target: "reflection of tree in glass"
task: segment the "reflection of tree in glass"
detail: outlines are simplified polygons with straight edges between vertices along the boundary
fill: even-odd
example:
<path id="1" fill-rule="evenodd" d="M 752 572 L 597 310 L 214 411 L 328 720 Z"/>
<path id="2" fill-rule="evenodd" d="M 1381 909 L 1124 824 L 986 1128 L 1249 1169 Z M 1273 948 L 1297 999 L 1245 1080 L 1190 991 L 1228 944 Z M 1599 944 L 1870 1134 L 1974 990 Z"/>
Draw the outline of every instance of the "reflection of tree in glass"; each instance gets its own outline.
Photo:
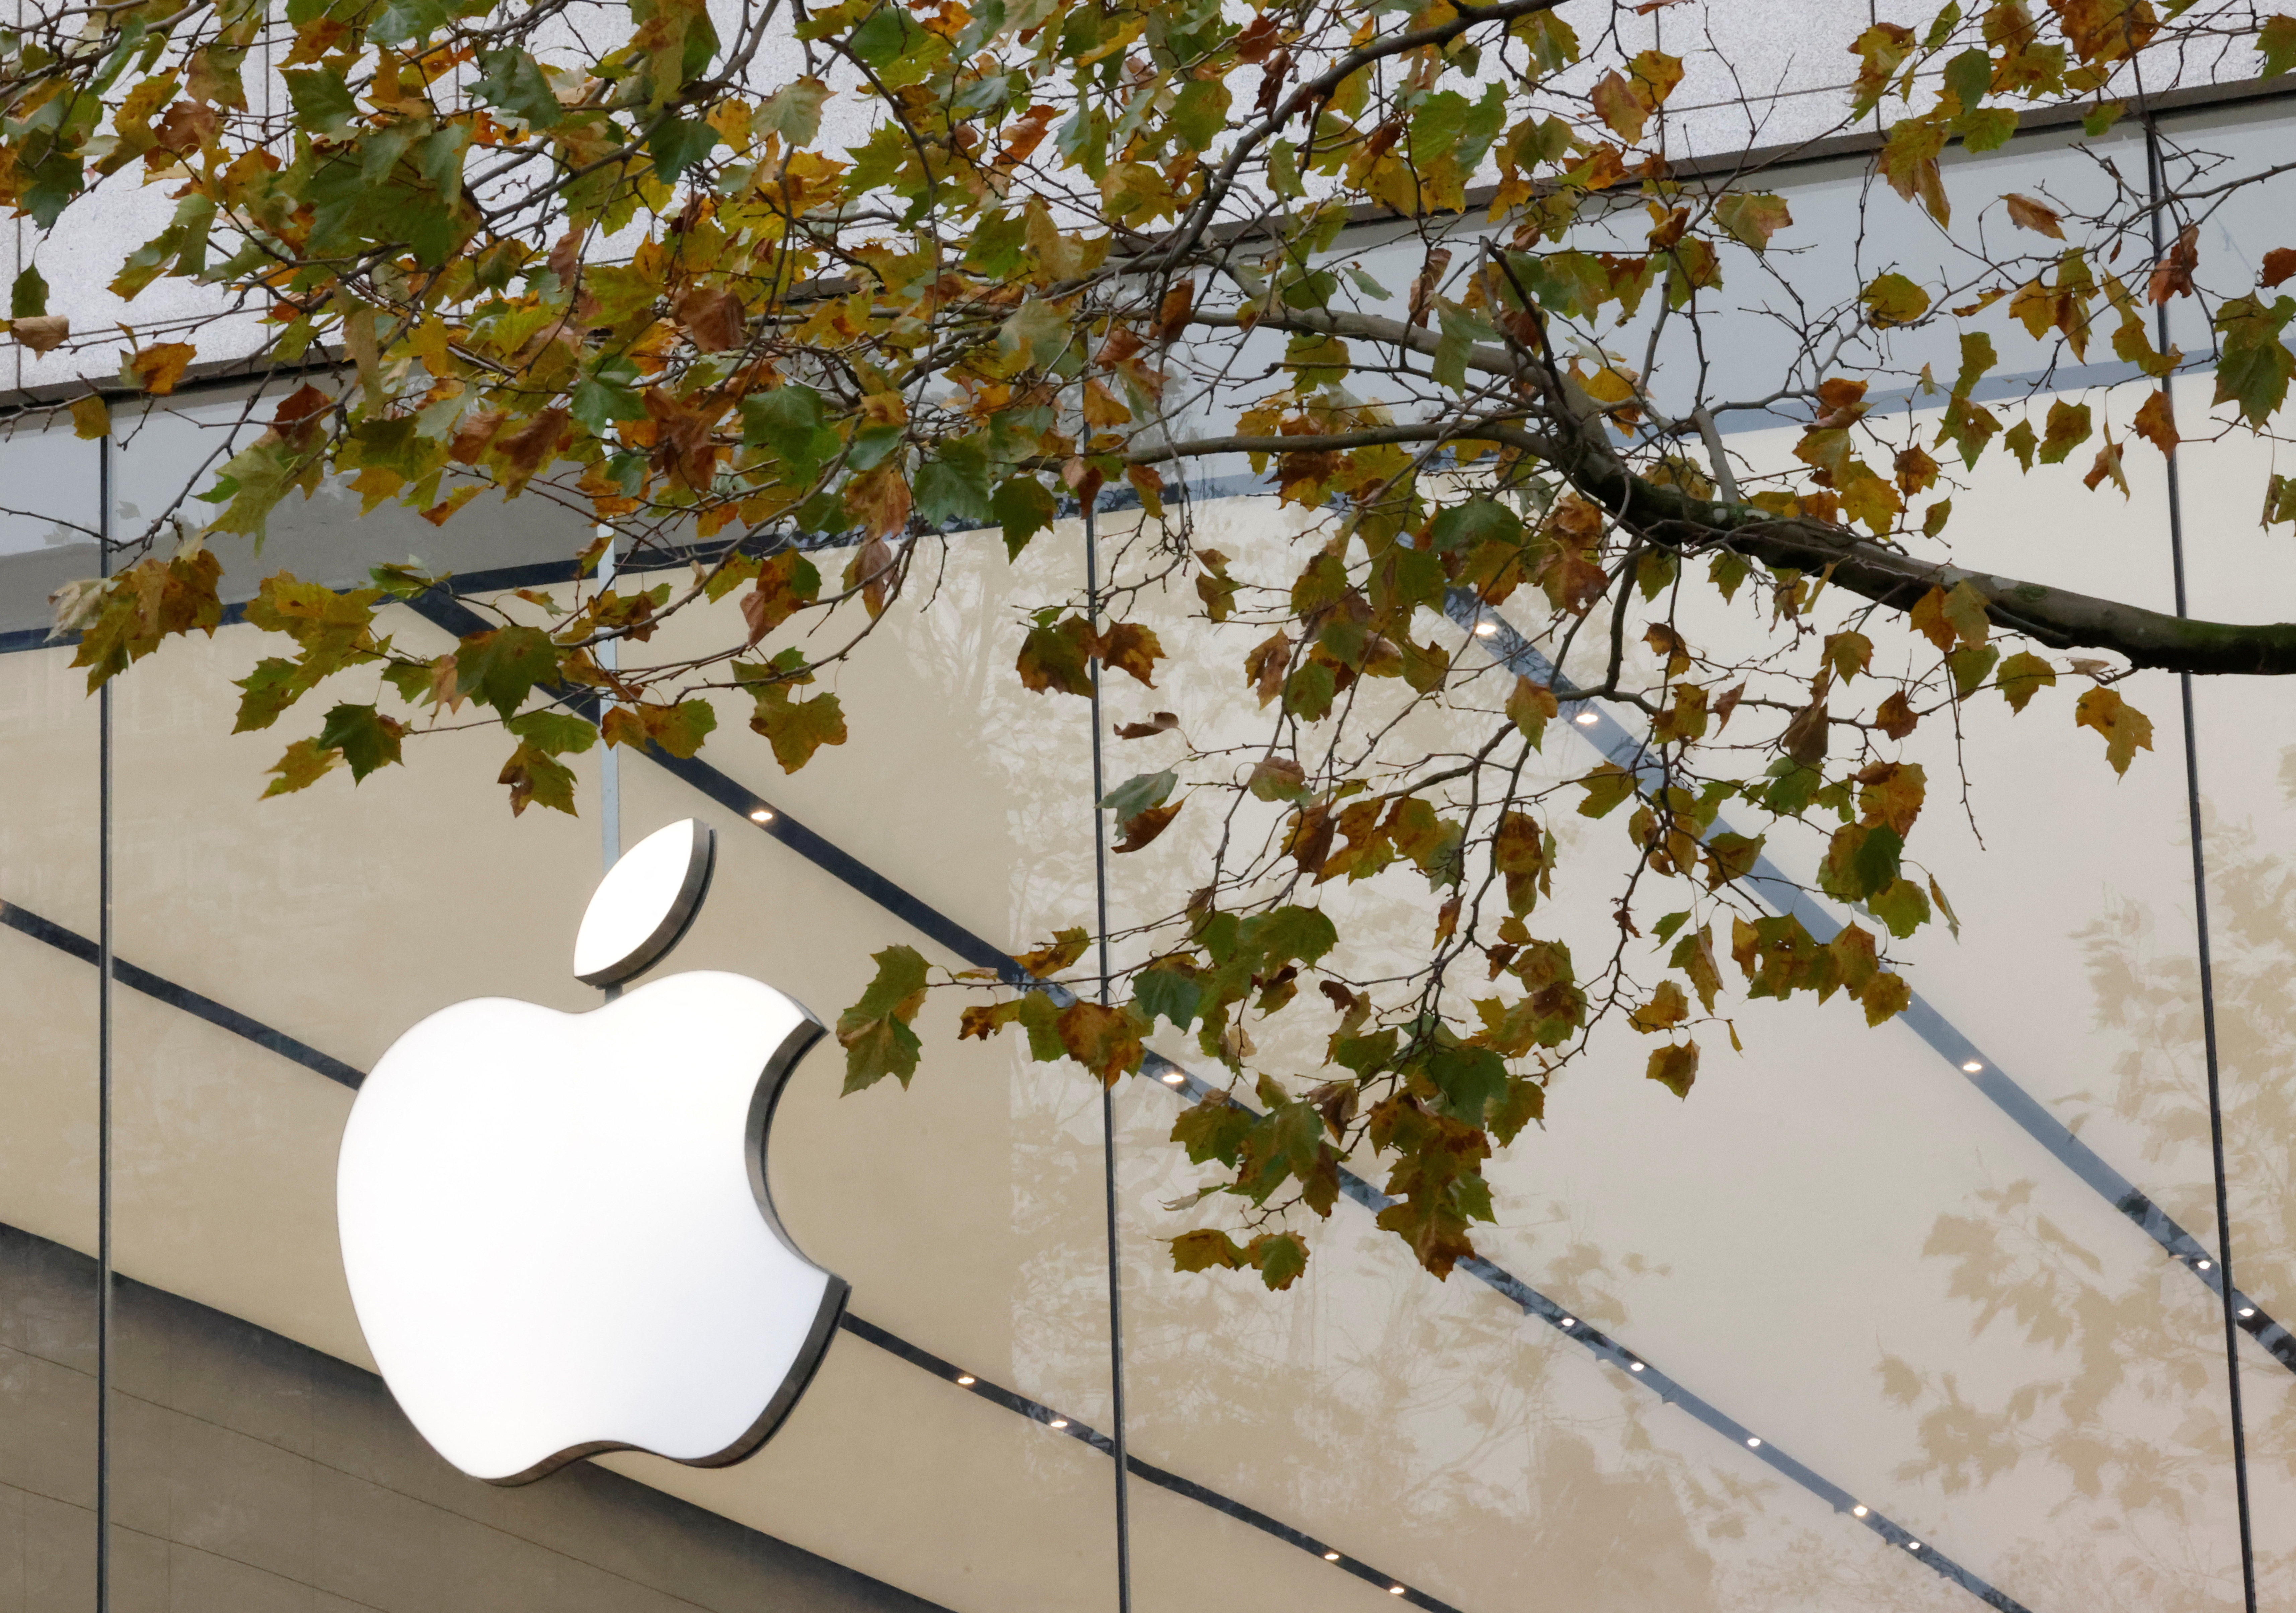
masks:
<path id="1" fill-rule="evenodd" d="M 1973 1212 L 1939 1216 L 1923 1253 L 1950 1263 L 1949 1294 L 1974 1306 L 1973 1336 L 2005 1325 L 2061 1363 L 2061 1371 L 2002 1395 L 1975 1391 L 1950 1370 L 1926 1371 L 1888 1353 L 1879 1367 L 1885 1396 L 1920 1412 L 1920 1456 L 1899 1470 L 1955 1494 L 1982 1489 L 2034 1461 L 2054 1465 L 2069 1489 L 2017 1581 L 2103 1609 L 2196 1609 L 2238 1603 L 2239 1573 L 2231 1516 L 2233 1480 L 2219 1314 L 2213 1298 L 2185 1273 L 2157 1262 L 2133 1283 L 2107 1274 L 2122 1252 L 2094 1249 L 2042 1212 L 2030 1178 L 1980 1191 Z M 2234 1220 L 2234 1271 L 2241 1289 L 2284 1314 L 2296 1293 L 2296 1208 L 2291 1201 L 2291 1139 L 2296 1139 L 2296 1019 L 2291 1019 L 2291 963 L 2296 961 L 2296 866 L 2260 847 L 2254 827 L 2212 821 L 2206 826 L 2227 1167 Z M 2157 918 L 2144 905 L 2118 900 L 2082 931 L 2098 1021 L 2126 1039 L 2109 1093 L 2075 1093 L 2064 1106 L 2069 1125 L 2106 1113 L 2143 1137 L 2141 1184 L 2194 1235 L 2212 1245 L 2215 1227 L 2197 970 L 2185 914 Z M 2259 1588 L 2267 1602 L 2284 1605 L 2296 1591 L 2296 1552 L 2269 1549 L 2296 1496 L 2296 1386 L 2280 1365 L 2244 1339 L 2242 1347 L 2248 1447 L 2258 1522 Z M 2061 1524 L 2085 1514 L 2096 1533 L 2084 1540 Z M 2283 781 L 2296 797 L 2296 748 L 2284 757 Z"/>
<path id="2" fill-rule="evenodd" d="M 1464 1608 L 1548 1607 L 1639 1613 L 1845 1613 L 1849 1609 L 1945 1613 L 1966 1594 L 1874 1547 L 1863 1531 L 1815 1511 L 1806 1496 L 1715 1448 L 1710 1435 L 1644 1390 L 1589 1363 L 1579 1347 L 1463 1278 L 1440 1290 L 1414 1278 L 1407 1257 L 1344 1206 L 1327 1229 L 1319 1281 L 1276 1296 L 1243 1284 L 1206 1284 L 1168 1271 L 1146 1236 L 1133 1242 L 1125 1324 L 1134 1451 L 1327 1537 Z M 1607 1329 L 1628 1325 L 1625 1278 L 1650 1269 L 1580 1237 L 1557 1209 L 1546 1228 L 1512 1231 L 1510 1257 L 1543 1288 Z M 1160 1203 L 1195 1188 L 1195 1173 L 1157 1146 L 1171 1115 L 1143 1102 L 1119 1150 L 1133 1227 L 1160 1227 Z"/>

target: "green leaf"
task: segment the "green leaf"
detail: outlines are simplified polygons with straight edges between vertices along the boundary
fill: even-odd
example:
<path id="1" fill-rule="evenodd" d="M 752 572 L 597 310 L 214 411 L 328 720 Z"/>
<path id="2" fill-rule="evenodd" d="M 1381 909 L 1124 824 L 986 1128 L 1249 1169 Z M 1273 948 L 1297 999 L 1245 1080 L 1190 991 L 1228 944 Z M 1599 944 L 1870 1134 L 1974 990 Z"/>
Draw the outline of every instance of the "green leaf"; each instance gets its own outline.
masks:
<path id="1" fill-rule="evenodd" d="M 48 286 L 36 266 L 29 264 L 13 280 L 11 296 L 11 318 L 18 319 L 45 316 L 47 313 Z"/>
<path id="2" fill-rule="evenodd" d="M 1930 918 L 1930 904 L 1921 887 L 1911 880 L 1899 877 L 1882 890 L 1866 899 L 1865 906 L 1875 918 L 1884 923 L 1897 938 L 1907 938 Z"/>
<path id="3" fill-rule="evenodd" d="M 2285 400 L 2292 375 L 2296 373 L 2296 356 L 2278 338 L 2296 312 L 2296 298 L 2282 296 L 2268 309 L 2253 298 L 2234 299 L 2221 305 L 2214 323 L 2222 342 L 2213 403 L 2237 402 L 2251 427 L 2262 428 Z"/>
<path id="4" fill-rule="evenodd" d="M 446 0 L 390 0 L 369 29 L 368 38 L 375 44 L 396 45 L 438 32 L 447 28 L 452 17 Z"/>
<path id="5" fill-rule="evenodd" d="M 1577 782 L 1587 793 L 1578 807 L 1578 815 L 1593 818 L 1601 818 L 1636 794 L 1636 779 L 1634 774 L 1610 762 L 1604 762 Z"/>
<path id="6" fill-rule="evenodd" d="M 647 147 L 654 160 L 655 175 L 665 184 L 675 183 L 686 170 L 703 161 L 722 140 L 718 131 L 704 119 L 665 119 L 648 139 Z"/>
<path id="7" fill-rule="evenodd" d="M 772 133 L 779 134 L 785 146 L 792 150 L 808 145 L 817 137 L 822 108 L 829 94 L 828 86 L 820 79 L 809 77 L 795 81 L 767 98 L 756 112 L 752 127 L 758 135 Z"/>
<path id="8" fill-rule="evenodd" d="M 1953 384 L 1952 392 L 1956 397 L 1966 397 L 1974 387 L 1998 362 L 1989 334 L 1982 332 L 1963 333 L 1960 338 L 1961 367 Z"/>
<path id="9" fill-rule="evenodd" d="M 1185 145 L 1200 153 L 1208 151 L 1226 126 L 1232 95 L 1224 79 L 1190 78 L 1168 116 L 1168 125 Z"/>
<path id="10" fill-rule="evenodd" d="M 1255 1117 L 1216 1091 L 1177 1117 L 1169 1139 L 1183 1145 L 1192 1164 L 1217 1162 L 1232 1167 L 1240 1159 L 1243 1142 L 1256 1123 Z"/>
<path id="11" fill-rule="evenodd" d="M 1475 342 L 1497 340 L 1497 332 L 1480 316 L 1444 303 L 1439 308 L 1441 334 L 1430 367 L 1431 379 L 1460 393 L 1466 391 L 1465 362 Z"/>
<path id="12" fill-rule="evenodd" d="M 1990 53 L 1983 48 L 1974 46 L 1957 54 L 1948 62 L 1943 74 L 1945 86 L 1957 97 L 1964 113 L 1976 111 L 1991 86 L 1994 67 Z"/>
<path id="13" fill-rule="evenodd" d="M 1296 961 L 1304 967 L 1315 964 L 1337 944 L 1337 932 L 1330 919 L 1319 910 L 1288 905 L 1244 921 L 1241 934 L 1241 946 L 1256 950 L 1266 964 L 1266 972 L 1272 972 L 1285 962 Z"/>
<path id="14" fill-rule="evenodd" d="M 362 111 L 339 71 L 328 66 L 313 69 L 286 69 L 281 74 L 290 94 L 297 123 L 307 130 L 329 138 L 341 138 L 357 126 Z"/>
<path id="15" fill-rule="evenodd" d="M 1015 560 L 1037 533 L 1051 529 L 1057 510 L 1057 501 L 1051 489 L 1032 476 L 1010 477 L 996 488 L 990 498 L 990 515 L 1001 528 L 1010 560 Z"/>
<path id="16" fill-rule="evenodd" d="M 1216 1229 L 1201 1229 L 1180 1234 L 1170 1241 L 1175 1273 L 1195 1273 L 1215 1268 L 1235 1269 L 1246 1264 L 1245 1252 L 1226 1233 Z"/>
<path id="17" fill-rule="evenodd" d="M 1871 322 L 1881 328 L 1914 323 L 1928 312 L 1931 302 L 1927 291 L 1902 274 L 1889 273 L 1876 277 L 1865 290 L 1861 299 L 1868 311 Z"/>
<path id="18" fill-rule="evenodd" d="M 1158 1018 L 1165 1019 L 1177 1029 L 1185 1031 L 1194 1023 L 1203 990 L 1193 975 L 1170 967 L 1152 967 L 1135 978 L 1133 996 L 1143 1018 L 1152 1023 Z"/>
<path id="19" fill-rule="evenodd" d="M 1456 1045 L 1431 1049 L 1423 1067 L 1426 1076 L 1443 1094 L 1445 1113 L 1470 1126 L 1481 1126 L 1490 1107 L 1505 1100 L 1508 1075 L 1504 1060 L 1489 1048 Z"/>
<path id="20" fill-rule="evenodd" d="M 834 1035 L 847 1052 L 847 1072 L 842 1090 L 847 1094 L 860 1091 L 891 1075 L 906 1087 L 917 1067 L 922 1044 L 911 1024 L 924 1001 L 929 967 L 922 954 L 907 946 L 894 946 L 873 955 L 878 970 L 858 1001 L 840 1015 Z"/>
<path id="21" fill-rule="evenodd" d="M 923 462 L 911 479 L 914 509 L 928 522 L 938 527 L 979 528 L 995 520 L 989 481 L 990 472 L 986 453 L 977 442 L 962 439 L 942 444 L 936 457 Z"/>
<path id="22" fill-rule="evenodd" d="M 262 659 L 247 677 L 234 682 L 243 692 L 233 733 L 240 733 L 266 728 L 310 686 L 303 667 L 293 662 L 274 657 Z"/>
<path id="23" fill-rule="evenodd" d="M 758 691 L 750 728 L 768 739 L 776 760 L 785 773 L 793 773 L 804 766 L 821 746 L 845 744 L 849 734 L 838 695 L 825 692 L 803 700 L 792 700 L 785 685 L 772 684 Z"/>
<path id="24" fill-rule="evenodd" d="M 505 46 L 480 54 L 484 74 L 472 86 L 477 97 L 524 121 L 530 129 L 544 129 L 557 126 L 564 113 L 536 58 L 514 46 Z"/>
<path id="25" fill-rule="evenodd" d="M 1100 806 L 1116 813 L 1120 819 L 1129 819 L 1164 802 L 1177 784 L 1177 773 L 1171 769 L 1157 773 L 1136 775 L 1110 791 L 1099 803 Z"/>
<path id="26" fill-rule="evenodd" d="M 1775 233 L 1792 225 L 1792 221 L 1786 201 L 1775 194 L 1732 192 L 1715 205 L 1715 219 L 1730 235 L 1758 252 L 1765 250 Z"/>
<path id="27" fill-rule="evenodd" d="M 350 766 L 355 782 L 360 781 L 381 766 L 400 763 L 404 726 L 393 719 L 380 715 L 373 705 L 339 704 L 328 712 L 316 742 L 321 748 L 337 749 Z"/>
<path id="28" fill-rule="evenodd" d="M 562 712 L 543 709 L 516 716 L 504 723 L 507 730 L 550 756 L 586 752 L 593 747 L 598 737 L 598 729 L 586 718 Z"/>
<path id="29" fill-rule="evenodd" d="M 520 816 L 529 803 L 537 803 L 571 815 L 578 815 L 574 795 L 577 782 L 572 772 L 534 744 L 521 741 L 496 780 L 510 788 L 512 814 Z"/>
<path id="30" fill-rule="evenodd" d="M 2277 12 L 2267 18 L 2251 46 L 2264 58 L 2258 77 L 2267 79 L 2284 74 L 2296 65 L 2296 17 Z"/>
<path id="31" fill-rule="evenodd" d="M 1331 667 L 1319 661 L 1311 660 L 1298 667 L 1285 680 L 1283 686 L 1283 710 L 1309 723 L 1318 722 L 1328 716 L 1336 695 L 1336 678 Z"/>
<path id="32" fill-rule="evenodd" d="M 1308 1257 L 1308 1248 L 1304 1239 L 1295 1232 L 1265 1233 L 1254 1237 L 1246 1252 L 1249 1262 L 1259 1271 L 1265 1286 L 1271 1290 L 1287 1290 L 1304 1272 Z"/>
<path id="33" fill-rule="evenodd" d="M 473 635 L 461 641 L 455 651 L 455 683 L 460 692 L 496 709 L 504 720 L 513 716 L 536 684 L 554 677 L 558 670 L 558 651 L 546 633 L 533 626 L 512 626 Z"/>

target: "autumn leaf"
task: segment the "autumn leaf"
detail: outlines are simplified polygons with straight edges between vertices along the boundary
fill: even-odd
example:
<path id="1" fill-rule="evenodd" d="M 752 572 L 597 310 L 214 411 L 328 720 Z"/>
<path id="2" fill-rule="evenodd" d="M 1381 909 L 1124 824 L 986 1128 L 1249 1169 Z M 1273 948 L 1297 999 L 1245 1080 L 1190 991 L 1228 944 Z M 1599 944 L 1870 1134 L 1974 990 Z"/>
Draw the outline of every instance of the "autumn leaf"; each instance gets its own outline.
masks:
<path id="1" fill-rule="evenodd" d="M 576 778 L 571 771 L 536 743 L 522 741 L 504 766 L 496 781 L 509 788 L 512 815 L 521 815 L 528 804 L 538 804 L 571 815 L 579 815 L 575 802 Z"/>
<path id="2" fill-rule="evenodd" d="M 2173 454 L 2181 439 L 2174 422 L 2172 403 L 2166 388 L 2149 393 L 2132 422 L 2135 432 L 2150 441 L 2166 455 Z"/>
<path id="3" fill-rule="evenodd" d="M 295 741 L 268 771 L 275 778 L 262 793 L 266 798 L 306 789 L 332 769 L 340 759 L 340 753 L 319 745 L 313 738 Z"/>
<path id="4" fill-rule="evenodd" d="M 1699 1049 L 1693 1042 L 1659 1047 L 1650 1054 L 1646 1065 L 1646 1077 L 1660 1084 L 1680 1099 L 1685 1099 L 1695 1079 L 1699 1062 Z"/>
<path id="5" fill-rule="evenodd" d="M 1732 236 L 1758 252 L 1765 250 L 1775 234 L 1793 223 L 1786 200 L 1775 194 L 1733 191 L 1715 204 L 1715 218 Z"/>
<path id="6" fill-rule="evenodd" d="M 906 1087 L 917 1068 L 922 1044 L 912 1024 L 925 999 L 929 970 L 922 955 L 907 946 L 893 946 L 873 955 L 877 971 L 859 999 L 841 1014 L 834 1029 L 838 1043 L 847 1050 L 847 1070 L 842 1090 L 847 1094 L 864 1090 L 890 1075 Z"/>
<path id="7" fill-rule="evenodd" d="M 2012 192 L 2002 197 L 2013 225 L 2061 241 L 2064 239 L 2059 214 L 2047 205 L 2020 193 Z"/>
<path id="8" fill-rule="evenodd" d="M 1145 1029 L 1127 1009 L 1079 1001 L 1060 1012 L 1057 1034 L 1069 1055 L 1111 1086 L 1119 1077 L 1137 1069 L 1144 1052 L 1142 1038 Z"/>
<path id="9" fill-rule="evenodd" d="M 197 355 L 193 344 L 173 342 L 156 344 L 135 351 L 124 367 L 123 379 L 132 380 L 146 392 L 158 397 L 171 394 Z"/>
<path id="10" fill-rule="evenodd" d="M 804 700 L 792 699 L 785 685 L 773 684 L 758 689 L 750 728 L 767 739 L 775 759 L 786 774 L 800 770 L 821 747 L 845 744 L 849 733 L 838 695 L 825 692 Z"/>
<path id="11" fill-rule="evenodd" d="M 2107 757 L 2117 774 L 2125 774 L 2137 749 L 2152 749 L 2152 725 L 2150 718 L 2126 703 L 2117 691 L 2097 686 L 2084 692 L 2076 705 L 2075 725 L 2094 729 L 2103 737 L 2107 745 Z"/>
<path id="12" fill-rule="evenodd" d="M 1111 847 L 1113 853 L 1121 854 L 1140 850 L 1158 838 L 1185 806 L 1185 800 L 1148 809 L 1123 820 L 1121 839 Z"/>
<path id="13" fill-rule="evenodd" d="M 1866 286 L 1861 297 L 1872 323 L 1881 328 L 1914 323 L 1928 312 L 1931 299 L 1926 291 L 1902 274 L 1889 273 L 1877 277 Z"/>
<path id="14" fill-rule="evenodd" d="M 1015 666 L 1024 687 L 1037 693 L 1054 691 L 1090 698 L 1095 689 L 1088 660 L 1096 641 L 1089 624 L 1083 618 L 1072 615 L 1055 623 L 1039 620 L 1026 635 Z"/>
<path id="15" fill-rule="evenodd" d="M 1089 933 L 1080 926 L 1058 931 L 1052 941 L 1026 954 L 1014 955 L 1014 962 L 1035 978 L 1048 978 L 1070 966 L 1084 955 L 1089 946 Z"/>
<path id="16" fill-rule="evenodd" d="M 1185 1273 L 1214 1269 L 1235 1269 L 1248 1264 L 1245 1253 L 1226 1233 L 1214 1229 L 1200 1229 L 1178 1235 L 1170 1240 L 1174 1272 Z"/>
<path id="17" fill-rule="evenodd" d="M 1144 686 L 1153 687 L 1153 664 L 1166 655 L 1154 631 L 1139 624 L 1121 623 L 1112 625 L 1098 635 L 1091 653 L 1111 669 L 1125 672 Z"/>

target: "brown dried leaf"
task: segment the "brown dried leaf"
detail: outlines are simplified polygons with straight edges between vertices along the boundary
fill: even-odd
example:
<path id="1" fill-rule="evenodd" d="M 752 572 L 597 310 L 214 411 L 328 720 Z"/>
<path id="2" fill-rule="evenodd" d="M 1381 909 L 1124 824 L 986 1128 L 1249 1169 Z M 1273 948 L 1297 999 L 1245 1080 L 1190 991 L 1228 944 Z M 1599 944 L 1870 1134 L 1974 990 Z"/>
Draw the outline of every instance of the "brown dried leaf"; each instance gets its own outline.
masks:
<path id="1" fill-rule="evenodd" d="M 1122 826 L 1122 838 L 1111 849 L 1119 855 L 1139 850 L 1151 843 L 1160 836 L 1177 815 L 1185 804 L 1185 798 L 1144 811 L 1126 821 Z"/>
<path id="2" fill-rule="evenodd" d="M 2061 225 L 2061 216 L 2053 209 L 2039 201 L 2019 193 L 2007 193 L 2004 198 L 2009 218 L 2015 226 L 2062 241 L 2065 239 Z"/>
<path id="3" fill-rule="evenodd" d="M 19 342 L 37 354 L 45 354 L 53 350 L 69 338 L 70 322 L 67 316 L 57 315 L 20 317 L 10 322 L 10 329 Z"/>

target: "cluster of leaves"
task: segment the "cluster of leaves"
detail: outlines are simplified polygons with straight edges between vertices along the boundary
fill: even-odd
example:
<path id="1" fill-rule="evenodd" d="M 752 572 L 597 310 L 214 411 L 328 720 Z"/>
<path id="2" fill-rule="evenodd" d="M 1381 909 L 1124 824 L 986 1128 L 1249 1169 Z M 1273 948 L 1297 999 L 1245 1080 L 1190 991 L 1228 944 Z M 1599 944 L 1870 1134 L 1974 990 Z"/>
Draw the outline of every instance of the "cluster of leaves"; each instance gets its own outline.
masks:
<path id="1" fill-rule="evenodd" d="M 246 614 L 282 645 L 243 682 L 239 728 L 267 728 L 325 684 L 332 703 L 275 765 L 271 794 L 404 763 L 410 737 L 480 722 L 504 731 L 509 805 L 577 809 L 569 757 L 599 742 L 693 756 L 734 698 L 786 770 L 849 737 L 823 671 L 857 651 L 935 544 L 993 531 L 1015 560 L 1070 510 L 1135 500 L 1144 514 L 1094 594 L 1033 606 L 1007 625 L 1023 689 L 1098 701 L 1106 669 L 1152 689 L 1168 652 L 1138 602 L 1179 583 L 1237 651 L 1236 710 L 1200 725 L 1252 741 L 1197 743 L 1171 712 L 1115 731 L 1180 753 L 1109 791 L 1121 855 L 1163 844 L 1187 808 L 1220 818 L 1103 993 L 1073 973 L 1094 938 L 1073 929 L 997 977 L 949 976 L 896 946 L 838 1027 L 851 1090 L 916 1072 L 931 992 L 986 992 L 960 1025 L 1114 1080 L 1159 1065 L 1160 1036 L 1225 1076 L 1173 1134 L 1244 1224 L 1179 1233 L 1175 1262 L 1295 1281 L 1352 1158 L 1384 1167 L 1382 1225 L 1442 1276 L 1496 1214 L 1483 1162 L 1544 1115 L 1554 1078 L 1610 1022 L 1651 1040 L 1646 1076 L 1686 1098 L 1726 997 L 1842 999 L 1876 1025 L 1910 1001 L 1887 946 L 1954 914 L 1912 848 L 1930 780 L 1906 744 L 1990 693 L 2019 714 L 2062 680 L 2119 773 L 2152 733 L 2114 686 L 2132 668 L 2296 671 L 2288 629 L 2228 630 L 1950 566 L 1940 553 L 1958 488 L 1996 444 L 2029 472 L 2101 440 L 2084 482 L 2128 494 L 2128 438 L 2177 451 L 2165 307 L 2199 307 L 2215 337 L 2218 428 L 2270 431 L 2288 397 L 2296 250 L 2202 274 L 2202 224 L 2265 177 L 2164 159 L 2087 214 L 2051 197 L 2003 196 L 2012 248 L 1953 212 L 1946 148 L 1997 149 L 2031 112 L 2078 107 L 2095 143 L 2136 104 L 2138 54 L 2245 41 L 2267 77 L 2296 65 L 2296 20 L 2154 0 L 1994 0 L 1844 36 L 1857 74 L 1839 127 L 1883 126 L 1873 175 L 1950 237 L 1953 281 L 1895 266 L 1846 288 L 1799 283 L 1793 209 L 1759 162 L 1696 176 L 1669 160 L 1674 98 L 1705 60 L 1683 0 L 1634 7 L 1656 22 L 1583 29 L 1546 0 L 857 0 L 709 11 L 697 0 L 136 0 L 0 31 L 0 197 L 45 233 L 139 178 L 175 205 L 110 282 L 119 299 L 181 282 L 215 311 L 127 340 L 112 397 L 174 393 L 204 360 L 240 360 L 265 378 L 217 472 L 56 602 L 93 685 L 222 615 L 219 538 L 260 538 L 283 501 L 331 481 L 456 533 L 503 500 L 535 497 L 567 512 L 574 584 L 472 602 L 489 615 L 444 654 L 400 643 L 391 611 L 451 579 L 405 566 L 349 590 L 269 575 Z M 2152 387 L 2117 441 L 2104 405 L 2058 396 L 2038 424 L 2006 403 L 1997 335 L 2086 357 L 2097 328 Z M 1162 468 L 1224 460 L 1268 475 L 1300 536 L 1236 559 L 1202 544 Z M 1800 321 L 1775 373 L 1738 396 L 1710 392 L 1702 332 L 1726 315 L 1726 282 L 1782 284 Z M 1759 899 L 1756 870 L 1807 827 L 1813 887 L 1855 915 L 1824 940 Z M 1344 891 L 1375 880 L 1427 907 L 1424 947 L 1391 967 L 1392 924 L 1343 934 Z M 37 238 L 7 326 L 36 355 L 103 344 L 53 310 Z M 1786 465 L 1734 462 L 1713 425 L 1729 409 L 1788 412 L 1807 424 Z M 1564 716 L 1613 712 L 1633 741 L 1589 770 L 1549 742 Z M 1403 232 L 1417 271 L 1392 291 L 1349 248 L 1366 220 Z M 1619 879 L 1591 934 L 1554 896 L 1567 856 Z M 1457 626 L 1506 610 L 1544 660 L 1466 654 Z M 1899 383 L 1935 413 L 1918 434 L 1878 399 Z M 112 430 L 95 392 L 62 405 L 82 437 Z M 2272 479 L 2266 519 L 2296 520 L 2296 481 Z M 1957 373 L 1899 360 L 1956 337 Z M 1287 1025 L 1321 1003 L 1337 1021 L 1305 1040 Z"/>

